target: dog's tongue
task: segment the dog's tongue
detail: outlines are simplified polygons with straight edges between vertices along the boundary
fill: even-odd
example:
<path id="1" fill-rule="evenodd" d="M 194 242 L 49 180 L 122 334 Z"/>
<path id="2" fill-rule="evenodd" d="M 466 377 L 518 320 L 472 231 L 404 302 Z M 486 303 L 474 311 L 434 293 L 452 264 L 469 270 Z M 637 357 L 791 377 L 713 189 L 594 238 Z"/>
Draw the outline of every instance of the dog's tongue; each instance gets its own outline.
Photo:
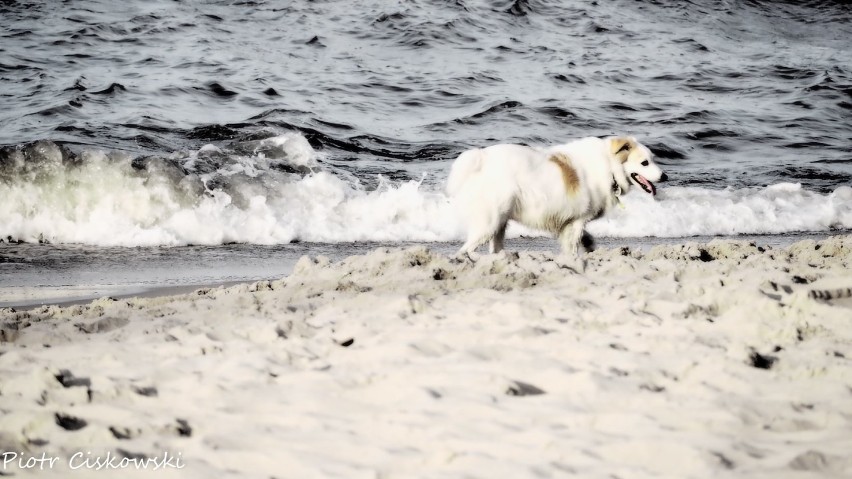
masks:
<path id="1" fill-rule="evenodd" d="M 645 187 L 646 191 L 653 195 L 656 195 L 656 189 L 652 182 L 651 182 L 641 175 L 637 174 L 636 177 L 639 182 Z"/>

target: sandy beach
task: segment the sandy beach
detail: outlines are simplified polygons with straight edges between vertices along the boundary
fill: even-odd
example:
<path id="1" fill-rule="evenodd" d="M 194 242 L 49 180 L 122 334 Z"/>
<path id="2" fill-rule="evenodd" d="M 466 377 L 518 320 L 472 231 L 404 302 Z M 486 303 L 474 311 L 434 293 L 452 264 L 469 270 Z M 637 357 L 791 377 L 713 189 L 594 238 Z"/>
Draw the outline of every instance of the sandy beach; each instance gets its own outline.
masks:
<path id="1" fill-rule="evenodd" d="M 278 478 L 533 477 L 844 477 L 852 473 L 852 298 L 852 236 L 835 236 L 822 241 L 806 240 L 781 248 L 730 240 L 655 246 L 644 252 L 612 247 L 589 255 L 583 272 L 550 251 L 485 255 L 474 264 L 423 248 L 383 249 L 333 262 L 324 257 L 302 257 L 288 278 L 164 297 L 98 300 L 86 305 L 0 311 L 0 450 L 4 451 L 0 473 L 24 477 L 236 477 Z"/>

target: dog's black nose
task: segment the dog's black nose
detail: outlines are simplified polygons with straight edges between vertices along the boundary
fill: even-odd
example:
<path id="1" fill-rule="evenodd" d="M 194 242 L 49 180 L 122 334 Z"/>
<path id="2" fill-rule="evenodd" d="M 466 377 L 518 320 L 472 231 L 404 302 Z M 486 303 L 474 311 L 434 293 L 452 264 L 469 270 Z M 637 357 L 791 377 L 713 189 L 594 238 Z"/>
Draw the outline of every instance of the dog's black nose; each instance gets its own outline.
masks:
<path id="1" fill-rule="evenodd" d="M 666 173 L 662 173 L 662 174 L 659 180 L 660 182 L 664 182 L 668 180 L 668 177 Z"/>

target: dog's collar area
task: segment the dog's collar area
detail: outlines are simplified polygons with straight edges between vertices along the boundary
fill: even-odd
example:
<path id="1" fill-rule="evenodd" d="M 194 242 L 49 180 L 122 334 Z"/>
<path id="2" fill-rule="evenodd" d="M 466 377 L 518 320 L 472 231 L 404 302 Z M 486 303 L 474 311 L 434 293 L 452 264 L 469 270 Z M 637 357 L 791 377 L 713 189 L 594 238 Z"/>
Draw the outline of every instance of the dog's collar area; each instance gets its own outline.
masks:
<path id="1" fill-rule="evenodd" d="M 612 191 L 615 202 L 620 208 L 624 208 L 624 204 L 621 198 L 621 196 L 624 192 L 620 185 L 618 183 L 613 175 Z"/>
<path id="2" fill-rule="evenodd" d="M 612 190 L 613 194 L 617 197 L 621 196 L 624 192 L 620 185 L 618 183 L 615 177 L 613 176 Z"/>

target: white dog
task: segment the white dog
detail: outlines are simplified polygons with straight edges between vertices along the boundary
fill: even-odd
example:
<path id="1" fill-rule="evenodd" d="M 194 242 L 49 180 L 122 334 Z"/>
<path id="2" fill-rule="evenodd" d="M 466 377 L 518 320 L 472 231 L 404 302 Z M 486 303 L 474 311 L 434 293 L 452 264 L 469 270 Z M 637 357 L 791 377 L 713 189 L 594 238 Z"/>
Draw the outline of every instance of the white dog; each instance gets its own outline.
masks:
<path id="1" fill-rule="evenodd" d="M 507 144 L 465 151 L 453 163 L 446 190 L 454 200 L 467 224 L 467 240 L 457 254 L 472 256 L 479 246 L 490 240 L 490 253 L 501 252 L 508 220 L 513 220 L 532 228 L 548 231 L 558 236 L 564 255 L 577 256 L 586 223 L 603 215 L 619 201 L 618 196 L 628 191 L 632 182 L 651 195 L 657 194 L 653 182 L 664 181 L 668 178 L 652 160 L 650 150 L 631 137 L 610 137 L 604 139 L 589 137 L 566 144 L 543 149 Z"/>

